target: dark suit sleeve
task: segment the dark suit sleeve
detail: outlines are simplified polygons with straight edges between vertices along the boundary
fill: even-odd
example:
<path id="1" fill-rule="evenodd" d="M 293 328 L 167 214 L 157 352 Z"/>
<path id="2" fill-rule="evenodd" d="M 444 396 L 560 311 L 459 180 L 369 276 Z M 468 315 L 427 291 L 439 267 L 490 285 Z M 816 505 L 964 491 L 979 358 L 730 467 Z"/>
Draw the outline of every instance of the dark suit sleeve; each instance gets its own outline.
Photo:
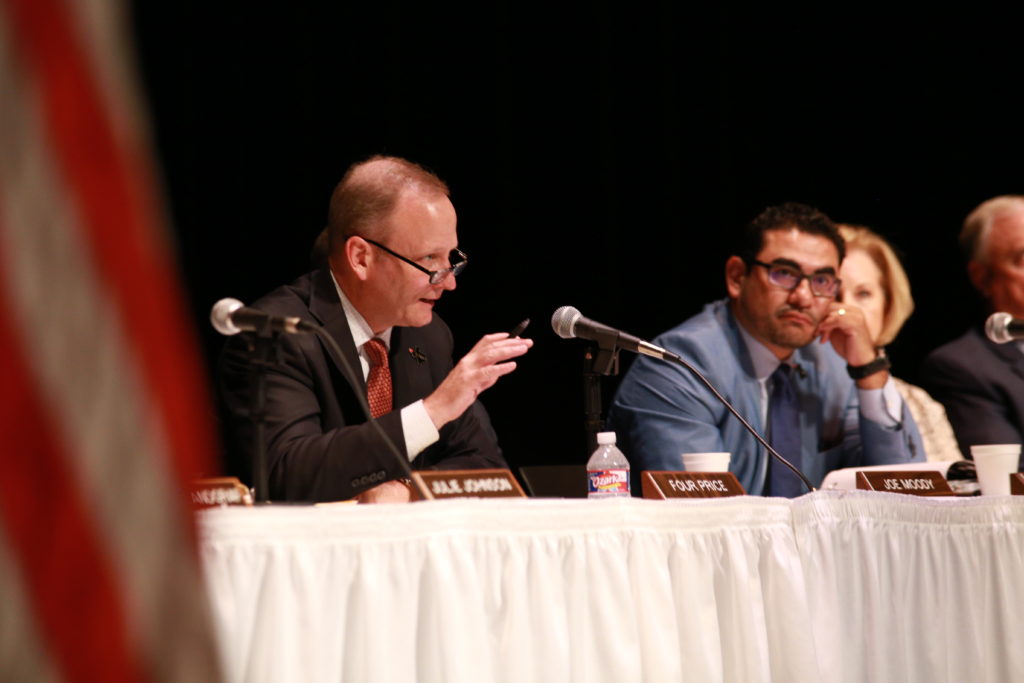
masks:
<path id="1" fill-rule="evenodd" d="M 414 469 L 479 469 L 494 468 L 507 469 L 508 465 L 497 443 L 497 437 L 491 425 L 489 416 L 483 405 L 478 400 L 458 419 L 441 428 L 439 441 L 424 451 L 413 463 Z"/>
<path id="2" fill-rule="evenodd" d="M 266 369 L 266 436 L 270 497 L 277 500 L 306 501 L 345 500 L 382 482 L 405 475 L 385 439 L 390 439 L 404 458 L 404 439 L 399 411 L 395 411 L 377 420 L 384 433 L 364 421 L 357 399 L 351 391 L 337 392 L 334 387 L 348 385 L 335 368 L 329 366 L 316 338 L 310 336 L 281 336 L 280 363 Z M 252 458 L 254 440 L 249 416 L 251 365 L 246 347 L 247 338 L 238 337 L 229 341 L 222 355 L 219 370 L 220 392 L 228 424 L 244 462 Z M 325 425 L 342 423 L 341 415 L 347 415 L 350 423 L 325 430 Z"/>
<path id="3" fill-rule="evenodd" d="M 958 354 L 955 349 L 941 349 L 927 358 L 922 368 L 922 379 L 927 389 L 945 408 L 962 453 L 969 457 L 971 445 L 990 443 L 1021 443 L 1022 432 L 1011 413 L 1014 397 L 1006 395 L 1005 383 L 1013 380 L 1011 368 L 1006 364 L 996 369 L 1002 376 L 990 376 L 988 364 L 992 362 L 984 358 L 981 353 Z"/>

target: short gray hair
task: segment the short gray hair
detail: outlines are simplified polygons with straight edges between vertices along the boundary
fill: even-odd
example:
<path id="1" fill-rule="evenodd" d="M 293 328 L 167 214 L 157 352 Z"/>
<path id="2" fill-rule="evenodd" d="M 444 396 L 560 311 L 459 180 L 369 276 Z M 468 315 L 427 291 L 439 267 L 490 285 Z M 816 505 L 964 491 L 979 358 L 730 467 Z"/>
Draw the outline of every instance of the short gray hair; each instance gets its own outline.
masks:
<path id="1" fill-rule="evenodd" d="M 967 262 L 974 261 L 985 262 L 987 258 L 984 248 L 987 242 L 990 230 L 997 217 L 1010 213 L 1019 212 L 1024 213 L 1024 195 L 1002 195 L 984 201 L 971 212 L 965 220 L 959 238 L 960 247 Z"/>

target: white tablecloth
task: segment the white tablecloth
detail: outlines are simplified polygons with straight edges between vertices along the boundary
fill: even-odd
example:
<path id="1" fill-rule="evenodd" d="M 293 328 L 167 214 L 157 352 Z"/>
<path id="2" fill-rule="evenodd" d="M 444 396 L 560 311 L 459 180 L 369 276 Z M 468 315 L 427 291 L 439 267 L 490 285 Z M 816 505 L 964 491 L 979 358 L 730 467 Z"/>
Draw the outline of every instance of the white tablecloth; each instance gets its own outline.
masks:
<path id="1" fill-rule="evenodd" d="M 467 500 L 384 506 L 230 508 L 200 514 L 201 550 L 228 679 L 234 681 L 807 681 L 1024 681 L 1024 498 L 926 499 L 867 492 L 819 493 L 792 501 L 752 498 L 687 501 Z"/>

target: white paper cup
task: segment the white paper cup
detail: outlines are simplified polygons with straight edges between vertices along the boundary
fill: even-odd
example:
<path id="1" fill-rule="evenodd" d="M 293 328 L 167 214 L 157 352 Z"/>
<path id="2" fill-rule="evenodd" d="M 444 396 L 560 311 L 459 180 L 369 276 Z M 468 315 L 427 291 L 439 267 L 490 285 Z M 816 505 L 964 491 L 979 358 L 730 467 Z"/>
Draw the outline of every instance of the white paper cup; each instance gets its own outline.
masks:
<path id="1" fill-rule="evenodd" d="M 730 460 L 730 452 L 706 452 L 704 453 L 686 453 L 682 454 L 683 465 L 685 470 L 691 472 L 723 472 L 728 471 L 728 467 Z"/>
<path id="2" fill-rule="evenodd" d="M 979 484 L 983 495 L 1009 495 L 1010 491 L 1009 475 L 1017 471 L 1021 448 L 1021 444 L 995 444 L 991 445 L 971 445 L 970 450 L 975 464 Z"/>

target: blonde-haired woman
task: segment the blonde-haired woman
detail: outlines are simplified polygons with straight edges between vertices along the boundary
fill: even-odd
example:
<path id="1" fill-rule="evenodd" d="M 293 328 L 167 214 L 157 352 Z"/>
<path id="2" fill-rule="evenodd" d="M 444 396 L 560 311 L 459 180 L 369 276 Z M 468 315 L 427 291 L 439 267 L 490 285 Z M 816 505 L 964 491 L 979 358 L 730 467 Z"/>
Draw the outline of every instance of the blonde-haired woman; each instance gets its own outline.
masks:
<path id="1" fill-rule="evenodd" d="M 891 246 L 881 237 L 866 227 L 842 225 L 838 228 L 846 243 L 847 252 L 841 267 L 841 299 L 844 304 L 856 305 L 864 311 L 869 330 L 877 347 L 881 348 L 892 342 L 913 310 L 914 306 L 907 277 Z M 928 461 L 946 461 L 963 459 L 943 407 L 922 389 L 894 377 L 896 385 L 918 426 Z"/>

